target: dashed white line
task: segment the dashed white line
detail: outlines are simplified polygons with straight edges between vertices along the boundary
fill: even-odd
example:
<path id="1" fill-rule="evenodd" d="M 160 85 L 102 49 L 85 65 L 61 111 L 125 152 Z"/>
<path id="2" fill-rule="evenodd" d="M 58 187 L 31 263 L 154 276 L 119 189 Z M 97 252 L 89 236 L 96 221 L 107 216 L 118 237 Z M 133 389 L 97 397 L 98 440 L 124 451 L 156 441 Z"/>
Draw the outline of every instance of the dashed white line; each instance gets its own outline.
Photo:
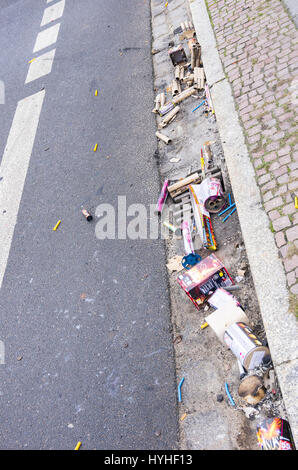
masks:
<path id="1" fill-rule="evenodd" d="M 58 37 L 60 27 L 60 23 L 57 24 L 52 26 L 40 32 L 39 33 L 36 39 L 35 45 L 33 51 L 33 53 L 37 52 L 50 46 L 56 42 Z"/>
<path id="2" fill-rule="evenodd" d="M 25 82 L 26 84 L 39 78 L 50 73 L 51 71 L 54 58 L 56 49 L 53 49 L 43 54 L 38 57 L 30 64 L 26 80 Z"/>
<path id="3" fill-rule="evenodd" d="M 32 152 L 45 93 L 43 90 L 22 100 L 18 103 L 4 152 L 0 168 L 0 270 L 0 288 L 1 288 L 6 268 L 13 236 L 26 177 Z"/>
<path id="4" fill-rule="evenodd" d="M 64 11 L 65 4 L 65 0 L 61 0 L 61 1 L 45 9 L 41 24 L 40 27 L 44 26 L 49 23 L 56 20 L 62 16 Z"/>

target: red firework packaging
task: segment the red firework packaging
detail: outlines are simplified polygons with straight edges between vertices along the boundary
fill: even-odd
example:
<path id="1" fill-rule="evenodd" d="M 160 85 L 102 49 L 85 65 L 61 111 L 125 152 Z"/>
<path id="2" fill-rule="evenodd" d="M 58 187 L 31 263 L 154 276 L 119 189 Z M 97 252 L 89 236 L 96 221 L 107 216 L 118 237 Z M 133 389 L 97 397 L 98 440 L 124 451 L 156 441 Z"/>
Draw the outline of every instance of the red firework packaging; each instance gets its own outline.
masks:
<path id="1" fill-rule="evenodd" d="M 277 418 L 272 418 L 266 419 L 260 423 L 257 427 L 257 434 L 258 444 L 261 450 L 295 450 L 294 445 L 292 439 L 290 427 L 288 422 L 280 418 L 276 417 Z"/>
<path id="2" fill-rule="evenodd" d="M 197 309 L 208 299 L 210 295 L 214 293 L 217 288 L 228 286 L 232 286 L 233 282 L 228 272 L 220 260 L 213 254 L 198 263 L 192 268 L 183 273 L 178 276 L 177 280 L 180 285 L 194 304 Z"/>

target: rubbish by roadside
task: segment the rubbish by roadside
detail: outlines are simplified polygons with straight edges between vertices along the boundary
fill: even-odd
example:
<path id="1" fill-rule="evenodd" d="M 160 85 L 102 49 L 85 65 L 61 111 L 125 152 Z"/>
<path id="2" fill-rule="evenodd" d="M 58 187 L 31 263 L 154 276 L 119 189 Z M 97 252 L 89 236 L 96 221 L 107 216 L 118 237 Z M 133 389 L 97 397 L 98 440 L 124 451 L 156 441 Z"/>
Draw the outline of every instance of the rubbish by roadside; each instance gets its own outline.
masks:
<path id="1" fill-rule="evenodd" d="M 270 355 L 269 349 L 265 346 L 263 346 L 261 342 L 246 323 L 242 322 L 236 322 L 229 326 L 228 326 L 224 334 L 224 341 L 229 348 L 238 359 L 245 369 L 249 370 L 253 369 L 261 364 L 265 356 Z"/>
<path id="2" fill-rule="evenodd" d="M 59 220 L 53 228 L 53 231 L 56 231 L 61 223 L 61 220 Z"/>
<path id="3" fill-rule="evenodd" d="M 202 242 L 204 247 L 212 250 L 216 250 L 217 246 L 213 228 L 209 212 L 206 209 L 204 205 L 204 200 L 201 198 L 200 189 L 199 189 L 201 185 L 195 185 L 191 184 L 189 187 L 191 198 L 191 202 L 193 209 L 194 217 L 198 233 Z"/>
<path id="4" fill-rule="evenodd" d="M 156 137 L 161 140 L 168 145 L 168 144 L 172 142 L 172 140 L 167 136 L 157 131 L 156 133 Z"/>
<path id="5" fill-rule="evenodd" d="M 243 367 L 239 359 L 237 359 L 237 362 L 239 370 L 240 375 L 239 377 L 241 381 L 247 374 L 247 373 Z"/>
<path id="6" fill-rule="evenodd" d="M 217 250 L 217 242 L 213 228 L 219 227 L 218 220 L 223 223 L 228 220 L 237 209 L 235 203 L 225 189 L 229 185 L 221 147 L 211 140 L 210 134 L 206 134 L 204 145 L 200 142 L 194 159 L 201 167 L 197 170 L 192 166 L 182 174 L 175 174 L 183 165 L 171 166 L 169 172 L 170 182 L 167 187 L 167 193 L 174 203 L 173 218 L 161 222 L 163 226 L 183 240 L 183 246 L 179 241 L 179 249 L 184 248 L 185 256 L 176 255 L 167 262 L 168 272 L 177 272 L 176 279 L 196 308 L 202 312 L 205 322 L 200 325 L 201 331 L 209 326 L 223 345 L 228 347 L 235 357 L 239 368 L 239 397 L 248 405 L 240 409 L 229 391 L 228 382 L 225 382 L 225 390 L 230 403 L 234 409 L 243 410 L 249 419 L 253 419 L 264 406 L 267 412 L 276 412 L 277 400 L 271 401 L 277 387 L 267 387 L 266 378 L 272 369 L 269 347 L 254 334 L 252 327 L 256 325 L 256 332 L 260 331 L 253 314 L 251 321 L 238 300 L 232 294 L 243 289 L 242 293 L 246 296 L 247 285 L 251 282 L 246 267 L 229 266 L 234 274 L 239 274 L 232 279 L 223 263 L 212 254 L 204 258 L 204 250 Z M 197 100 L 198 105 L 193 107 L 192 113 L 201 108 L 205 112 L 207 122 L 203 124 L 209 131 L 216 119 L 214 105 L 201 61 L 201 49 L 192 26 L 186 22 L 174 30 L 174 34 L 180 34 L 179 40 L 186 40 L 188 47 L 184 49 L 181 43 L 175 48 L 175 41 L 170 41 L 168 53 L 173 65 L 173 76 L 161 82 L 161 86 L 166 92 L 161 103 L 160 94 L 156 95 L 154 113 L 158 115 L 158 129 L 162 129 L 173 122 L 186 99 Z M 187 134 L 183 132 L 183 114 L 178 127 L 171 129 L 177 138 L 168 155 L 170 163 L 188 163 L 189 157 L 184 159 L 183 150 L 183 143 Z M 228 237 L 224 245 L 228 245 L 231 231 L 230 227 L 224 225 L 222 229 L 218 229 L 218 238 L 227 229 Z M 181 388 L 184 378 L 178 384 L 178 400 L 181 401 Z M 244 307 L 250 309 L 251 305 L 241 297 Z M 172 251 L 174 237 L 170 237 L 169 245 Z M 180 157 L 172 156 L 176 147 Z M 213 220 L 213 213 L 223 218 Z M 166 136 L 166 140 L 160 139 L 168 145 L 170 138 Z M 202 111 L 194 118 L 202 119 Z M 204 337 L 209 339 L 210 332 L 205 332 Z M 196 124 L 196 119 L 192 119 L 192 125 Z M 172 343 L 178 343 L 177 337 Z M 235 285 L 234 281 L 243 285 Z M 226 363 L 224 369 L 229 370 Z M 189 149 L 187 145 L 185 152 Z"/>
<path id="7" fill-rule="evenodd" d="M 262 379 L 258 376 L 254 375 L 250 375 L 244 378 L 243 378 L 239 386 L 238 391 L 239 396 L 244 399 L 247 403 L 251 405 L 255 405 L 261 401 L 265 397 L 266 391 Z"/>
<path id="8" fill-rule="evenodd" d="M 192 38 L 187 42 L 190 53 L 191 65 L 191 69 L 195 71 L 195 68 L 199 68 L 201 65 L 201 48 L 196 38 Z"/>
<path id="9" fill-rule="evenodd" d="M 195 67 L 194 70 L 194 88 L 198 89 L 196 90 L 200 90 L 204 89 L 205 85 L 205 76 L 204 69 L 201 67 Z"/>
<path id="10" fill-rule="evenodd" d="M 176 183 L 170 185 L 168 188 L 169 193 L 173 200 L 176 196 L 180 195 L 185 192 L 189 190 L 188 185 L 193 184 L 200 182 L 201 182 L 202 178 L 197 171 L 194 173 L 184 178 Z"/>
<path id="11" fill-rule="evenodd" d="M 192 112 L 196 111 L 196 110 L 202 106 L 205 102 L 205 100 L 203 100 L 200 104 L 193 109 Z"/>
<path id="12" fill-rule="evenodd" d="M 168 189 L 169 181 L 167 178 L 164 182 L 157 204 L 156 212 L 160 215 L 161 213 L 165 202 L 168 194 Z"/>
<path id="13" fill-rule="evenodd" d="M 158 94 L 155 99 L 155 106 L 152 111 L 153 113 L 157 114 L 159 111 L 161 104 L 161 94 Z"/>
<path id="14" fill-rule="evenodd" d="M 237 285 L 233 285 L 235 286 L 226 286 L 225 289 L 226 290 L 229 292 L 231 292 L 241 290 L 241 286 Z"/>
<path id="15" fill-rule="evenodd" d="M 212 313 L 205 318 L 208 323 L 218 338 L 224 344 L 224 336 L 227 328 L 237 321 L 248 321 L 247 317 L 243 310 L 235 305 L 231 304 L 228 304 L 216 309 L 216 310 Z"/>
<path id="16" fill-rule="evenodd" d="M 230 393 L 229 388 L 227 382 L 225 382 L 225 390 L 230 403 L 234 408 L 236 405 Z"/>
<path id="17" fill-rule="evenodd" d="M 185 64 L 187 63 L 187 57 L 184 49 L 182 45 L 181 44 L 177 46 L 170 49 L 169 49 L 168 53 L 174 67 L 177 65 L 182 63 Z"/>
<path id="18" fill-rule="evenodd" d="M 223 219 L 223 223 L 224 222 L 236 211 L 236 207 Z"/>
<path id="19" fill-rule="evenodd" d="M 285 420 L 279 417 L 274 417 L 265 419 L 258 424 L 256 429 L 258 445 L 261 450 L 295 450 L 290 428 L 289 423 Z"/>
<path id="20" fill-rule="evenodd" d="M 190 230 L 189 221 L 185 220 L 182 224 L 181 226 L 184 244 L 184 247 L 186 255 L 184 256 L 182 260 L 182 264 L 185 269 L 189 269 L 196 264 L 202 259 L 202 257 L 194 252 L 194 249 Z"/>
<path id="21" fill-rule="evenodd" d="M 182 90 L 181 89 L 181 85 L 179 79 L 176 79 L 176 78 L 172 81 L 171 88 L 172 96 L 174 97 L 180 94 Z"/>
<path id="22" fill-rule="evenodd" d="M 203 203 L 206 210 L 211 213 L 218 213 L 223 207 L 226 203 L 223 193 L 220 180 L 214 177 L 206 177 L 196 189 L 196 193 L 199 200 Z"/>
<path id="23" fill-rule="evenodd" d="M 190 96 L 196 93 L 196 89 L 193 87 L 189 87 L 174 97 L 172 99 L 172 103 L 177 104 L 181 103 L 183 101 Z"/>
<path id="24" fill-rule="evenodd" d="M 211 114 L 215 114 L 215 110 L 214 109 L 212 100 L 208 84 L 206 82 L 205 87 L 205 92 L 206 98 L 208 109 L 211 113 Z"/>
<path id="25" fill-rule="evenodd" d="M 203 305 L 211 294 L 219 287 L 225 287 L 225 285 L 232 285 L 233 282 L 228 272 L 222 262 L 212 254 L 198 263 L 189 270 L 179 275 L 177 279 L 179 284 L 188 296 L 198 310 L 200 310 L 202 305 Z"/>
<path id="26" fill-rule="evenodd" d="M 170 259 L 166 265 L 166 266 L 170 272 L 178 271 L 176 272 L 182 271 L 183 267 L 181 263 L 183 257 L 179 255 L 176 255 Z"/>
<path id="27" fill-rule="evenodd" d="M 79 450 L 82 444 L 81 441 L 79 441 L 76 446 L 74 450 L 77 450 L 75 451 Z"/>
<path id="28" fill-rule="evenodd" d="M 88 222 L 92 221 L 93 220 L 93 216 L 85 209 L 82 209 L 82 213 Z"/>
<path id="29" fill-rule="evenodd" d="M 187 413 L 185 413 L 181 416 L 180 421 L 182 421 L 187 417 Z"/>
<path id="30" fill-rule="evenodd" d="M 168 113 L 175 107 L 175 104 L 172 102 L 168 102 L 159 108 L 158 113 L 161 117 L 165 116 Z"/>
<path id="31" fill-rule="evenodd" d="M 180 110 L 180 108 L 179 106 L 175 106 L 171 111 L 167 113 L 161 122 L 159 123 L 158 128 L 161 129 L 165 127 L 176 118 L 177 115 Z"/>
<path id="32" fill-rule="evenodd" d="M 182 400 L 182 398 L 181 389 L 184 382 L 184 376 L 179 383 L 178 386 L 178 401 L 181 402 Z"/>
<path id="33" fill-rule="evenodd" d="M 224 287 L 226 288 L 219 288 L 215 290 L 215 291 L 208 300 L 208 304 L 217 309 L 228 306 L 236 307 L 234 306 L 239 307 L 240 305 L 239 301 L 232 295 L 228 292 L 227 291 L 228 287 Z"/>
<path id="34" fill-rule="evenodd" d="M 183 33 L 179 36 L 179 40 L 181 41 L 192 38 L 196 36 L 196 33 L 192 22 L 188 21 L 186 21 L 181 23 L 179 32 Z"/>

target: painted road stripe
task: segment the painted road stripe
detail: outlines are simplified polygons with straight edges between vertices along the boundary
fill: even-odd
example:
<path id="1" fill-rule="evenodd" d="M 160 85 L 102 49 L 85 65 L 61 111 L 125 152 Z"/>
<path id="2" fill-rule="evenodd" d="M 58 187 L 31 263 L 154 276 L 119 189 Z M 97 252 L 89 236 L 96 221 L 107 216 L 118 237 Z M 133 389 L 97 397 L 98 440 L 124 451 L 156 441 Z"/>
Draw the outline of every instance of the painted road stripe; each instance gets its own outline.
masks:
<path id="1" fill-rule="evenodd" d="M 43 90 L 20 101 L 19 100 L 4 152 L 0 168 L 0 288 L 1 288 L 6 268 L 15 227 L 24 186 L 35 138 L 45 93 Z"/>
<path id="2" fill-rule="evenodd" d="M 61 1 L 45 9 L 41 24 L 40 27 L 44 26 L 49 23 L 56 20 L 62 16 L 64 11 L 65 4 L 65 0 L 61 0 Z"/>
<path id="3" fill-rule="evenodd" d="M 33 53 L 35 53 L 45 48 L 50 46 L 55 43 L 56 43 L 58 37 L 60 25 L 60 23 L 57 24 L 48 28 L 47 29 L 40 32 L 39 33 L 37 37 L 33 51 Z"/>
<path id="4" fill-rule="evenodd" d="M 52 50 L 43 54 L 38 57 L 30 64 L 27 76 L 25 83 L 28 83 L 50 73 L 51 71 L 54 58 L 56 49 L 52 49 Z"/>

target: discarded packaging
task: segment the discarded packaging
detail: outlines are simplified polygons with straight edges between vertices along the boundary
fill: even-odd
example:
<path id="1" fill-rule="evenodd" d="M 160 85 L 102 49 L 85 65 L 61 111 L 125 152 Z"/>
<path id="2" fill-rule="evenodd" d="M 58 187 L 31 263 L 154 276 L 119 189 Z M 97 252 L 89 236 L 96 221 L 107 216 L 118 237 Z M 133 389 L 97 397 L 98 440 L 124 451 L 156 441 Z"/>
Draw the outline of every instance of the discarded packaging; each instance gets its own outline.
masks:
<path id="1" fill-rule="evenodd" d="M 172 272 L 176 271 L 178 272 L 182 270 L 183 268 L 183 267 L 181 263 L 183 257 L 179 255 L 175 255 L 177 256 L 172 257 L 166 265 L 169 271 Z"/>
<path id="2" fill-rule="evenodd" d="M 221 261 L 213 254 L 201 261 L 189 270 L 179 275 L 177 279 L 178 282 L 195 306 L 199 310 L 204 303 L 214 292 L 217 288 L 234 284 L 229 274 Z"/>
<path id="3" fill-rule="evenodd" d="M 223 344 L 224 340 L 224 336 L 227 328 L 233 324 L 237 322 L 248 322 L 248 319 L 241 307 L 239 307 L 232 303 L 221 306 L 204 319 L 210 326 L 218 338 Z M 208 298 L 208 303 L 210 300 Z"/>
<path id="4" fill-rule="evenodd" d="M 200 237 L 204 247 L 212 250 L 216 250 L 217 246 L 215 237 L 213 229 L 209 212 L 206 209 L 204 205 L 204 198 L 200 192 L 200 185 L 195 185 L 191 184 L 189 187 L 191 198 L 191 200 L 197 231 Z"/>
<path id="5" fill-rule="evenodd" d="M 285 420 L 278 417 L 270 418 L 264 420 L 257 425 L 257 436 L 258 444 L 261 450 L 295 450 L 290 428 L 289 423 Z"/>
<path id="6" fill-rule="evenodd" d="M 175 47 L 170 49 L 168 52 L 168 53 L 173 64 L 175 66 L 182 63 L 186 63 L 187 61 L 187 57 L 185 53 L 185 51 L 182 45 L 179 45 Z"/>
<path id="7" fill-rule="evenodd" d="M 202 201 L 206 210 L 211 213 L 217 213 L 222 210 L 226 203 L 223 193 L 220 180 L 218 178 L 210 177 L 206 177 L 202 182 L 202 183 L 195 188 L 196 193 L 199 200 Z"/>
<path id="8" fill-rule="evenodd" d="M 241 363 L 246 370 L 251 370 L 261 365 L 262 362 L 265 356 L 270 356 L 270 352 L 268 348 L 262 344 L 258 338 L 254 334 L 250 327 L 245 322 L 235 322 L 226 329 L 224 336 L 224 341 L 229 348 Z"/>

